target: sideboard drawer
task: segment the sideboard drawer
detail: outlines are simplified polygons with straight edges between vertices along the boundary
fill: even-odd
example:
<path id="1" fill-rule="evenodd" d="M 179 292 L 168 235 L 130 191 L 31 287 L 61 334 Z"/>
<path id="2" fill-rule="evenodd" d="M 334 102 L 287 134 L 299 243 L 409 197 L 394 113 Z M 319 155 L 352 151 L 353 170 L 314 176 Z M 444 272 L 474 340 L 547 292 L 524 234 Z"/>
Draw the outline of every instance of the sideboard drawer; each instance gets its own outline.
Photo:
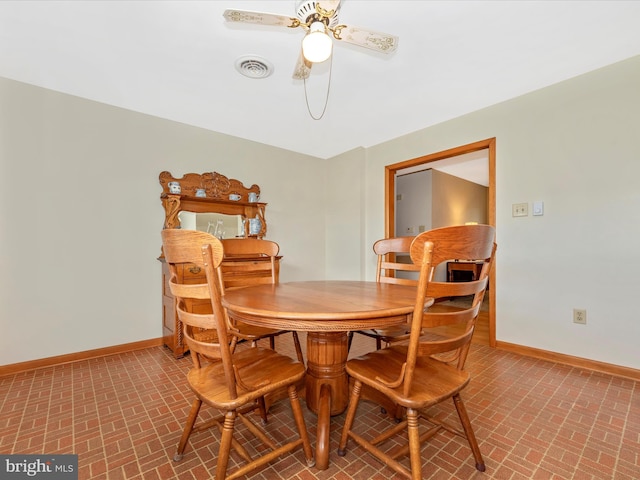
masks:
<path id="1" fill-rule="evenodd" d="M 206 283 L 206 277 L 203 269 L 196 265 L 191 264 L 189 265 L 183 265 L 181 274 L 182 274 L 184 283 L 189 284 L 201 284 Z"/>

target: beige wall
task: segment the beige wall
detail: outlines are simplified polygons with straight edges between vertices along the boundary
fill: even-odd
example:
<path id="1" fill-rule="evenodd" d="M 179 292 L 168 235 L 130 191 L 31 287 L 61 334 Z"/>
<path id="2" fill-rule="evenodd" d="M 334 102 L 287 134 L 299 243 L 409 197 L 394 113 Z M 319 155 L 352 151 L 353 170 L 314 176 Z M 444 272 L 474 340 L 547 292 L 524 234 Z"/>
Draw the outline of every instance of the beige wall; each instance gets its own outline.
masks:
<path id="1" fill-rule="evenodd" d="M 249 184 L 260 184 L 263 201 L 267 202 L 268 237 L 280 242 L 283 258 L 281 279 L 325 278 L 324 164 L 314 158 L 11 81 L 0 78 L 0 199 L 0 324 L 0 365 L 161 337 L 161 293 L 159 256 L 164 215 L 159 198 L 161 191 L 157 175 L 165 169 L 177 176 L 190 172 L 216 171 Z"/>
<path id="2" fill-rule="evenodd" d="M 365 272 L 365 264 L 367 256 L 363 248 L 366 219 L 366 206 L 364 192 L 366 181 L 365 160 L 366 150 L 358 148 L 329 160 L 319 160 L 326 170 L 324 205 L 326 209 L 325 216 L 325 230 L 322 234 L 326 240 L 326 278 L 339 280 L 358 279 L 362 278 Z"/>
<path id="3" fill-rule="evenodd" d="M 374 278 L 375 261 L 370 245 L 384 234 L 384 165 L 496 136 L 497 227 L 499 247 L 497 265 L 497 335 L 499 340 L 640 369 L 637 347 L 640 330 L 632 301 L 639 285 L 634 266 L 640 265 L 638 244 L 640 200 L 640 160 L 636 137 L 640 126 L 640 56 L 530 94 L 366 149 L 357 149 L 325 161 L 6 80 L 0 78 L 0 196 L 0 293 L 1 317 L 0 365 L 160 337 L 160 268 L 157 262 L 163 214 L 159 199 L 158 173 L 165 169 L 177 174 L 215 170 L 248 183 L 258 183 L 268 207 L 269 237 L 282 244 L 284 280 L 319 278 Z M 545 201 L 544 217 L 511 218 L 511 203 Z M 587 326 L 573 325 L 570 314 L 574 307 L 587 309 Z"/>
<path id="4" fill-rule="evenodd" d="M 439 171 L 433 171 L 433 200 L 432 204 L 433 214 L 432 229 L 452 225 L 462 225 L 467 222 L 488 223 L 487 208 L 488 188 Z"/>
<path id="5" fill-rule="evenodd" d="M 640 187 L 640 152 L 637 139 L 640 123 L 640 56 L 630 59 L 570 80 L 367 149 L 365 200 L 367 222 L 363 250 L 384 234 L 384 166 L 492 137 L 496 137 L 496 225 L 499 245 L 496 264 L 497 296 L 496 320 L 498 340 L 634 368 L 640 368 L 637 344 L 640 337 L 640 326 L 633 301 L 639 287 L 635 266 L 640 265 L 640 250 L 637 246 L 640 233 Z M 545 216 L 512 218 L 511 204 L 544 200 Z M 587 309 L 587 325 L 572 324 L 572 308 Z M 367 276 L 371 276 L 376 264 L 367 263 Z"/>

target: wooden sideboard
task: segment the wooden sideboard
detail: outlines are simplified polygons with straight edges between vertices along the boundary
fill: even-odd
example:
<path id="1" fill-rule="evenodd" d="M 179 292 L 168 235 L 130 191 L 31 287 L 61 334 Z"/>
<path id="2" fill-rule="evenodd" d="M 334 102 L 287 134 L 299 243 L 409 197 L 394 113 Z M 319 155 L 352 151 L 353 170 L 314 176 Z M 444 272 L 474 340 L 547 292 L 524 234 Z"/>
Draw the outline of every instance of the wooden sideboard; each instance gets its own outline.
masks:
<path id="1" fill-rule="evenodd" d="M 170 273 L 169 268 L 163 257 L 158 258 L 162 265 L 162 330 L 163 342 L 173 353 L 175 358 L 181 358 L 189 350 L 183 339 L 182 324 L 178 318 L 175 299 L 171 293 L 169 286 Z M 221 264 L 222 274 L 232 282 L 248 275 L 254 275 L 250 272 L 257 270 L 250 267 L 259 262 L 269 262 L 269 257 L 227 257 Z M 187 266 L 183 265 L 178 268 L 177 273 L 179 283 L 193 284 L 206 283 L 206 279 L 202 270 L 194 265 Z M 198 301 L 188 299 L 187 310 L 199 313 L 212 313 L 211 305 L 208 300 Z M 279 276 L 280 262 L 282 256 L 277 256 L 276 261 L 276 276 Z"/>
<path id="2" fill-rule="evenodd" d="M 266 203 L 248 201 L 251 196 L 260 197 L 260 188 L 255 184 L 247 188 L 239 181 L 215 172 L 198 174 L 190 173 L 176 179 L 169 172 L 165 171 L 159 174 L 159 181 L 163 189 L 160 198 L 165 211 L 165 219 L 163 228 L 181 228 L 179 215 L 181 211 L 197 213 L 215 213 L 229 215 L 236 215 L 242 218 L 244 225 L 244 237 L 262 238 L 266 235 L 267 227 L 265 216 Z M 162 253 L 158 259 L 162 265 L 162 334 L 164 343 L 173 353 L 176 358 L 181 358 L 189 350 L 183 339 L 182 325 L 177 316 L 175 297 L 170 293 L 169 283 L 170 275 L 169 268 Z M 236 281 L 244 276 L 254 275 L 251 266 L 257 263 L 271 261 L 266 257 L 226 257 L 221 266 L 223 275 L 231 280 Z M 179 282 L 190 283 L 206 283 L 204 272 L 196 265 L 178 267 Z M 211 313 L 210 301 L 191 301 L 187 305 L 187 309 L 199 313 Z M 251 234 L 248 220 L 256 218 L 260 220 L 260 232 Z M 178 182 L 180 186 L 180 193 L 171 193 L 169 182 Z M 281 257 L 276 257 L 276 275 L 279 275 L 280 261 Z"/>

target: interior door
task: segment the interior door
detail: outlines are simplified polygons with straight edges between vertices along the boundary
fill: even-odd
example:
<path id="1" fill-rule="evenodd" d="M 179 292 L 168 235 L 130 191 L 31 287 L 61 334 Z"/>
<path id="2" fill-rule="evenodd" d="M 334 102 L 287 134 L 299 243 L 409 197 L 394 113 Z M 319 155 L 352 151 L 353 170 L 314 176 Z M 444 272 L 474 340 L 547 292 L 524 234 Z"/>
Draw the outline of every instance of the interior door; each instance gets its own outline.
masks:
<path id="1" fill-rule="evenodd" d="M 466 145 L 393 164 L 385 167 L 385 236 L 389 237 L 407 234 L 406 232 L 396 232 L 396 176 L 401 172 L 405 173 L 413 169 L 430 168 L 444 162 L 456 163 L 453 159 L 475 152 L 486 152 L 486 165 L 488 176 L 488 201 L 487 212 L 489 224 L 495 226 L 495 138 L 484 140 Z M 489 285 L 489 343 L 494 348 L 496 341 L 495 330 L 495 300 L 496 296 L 495 271 L 495 266 L 491 273 Z"/>

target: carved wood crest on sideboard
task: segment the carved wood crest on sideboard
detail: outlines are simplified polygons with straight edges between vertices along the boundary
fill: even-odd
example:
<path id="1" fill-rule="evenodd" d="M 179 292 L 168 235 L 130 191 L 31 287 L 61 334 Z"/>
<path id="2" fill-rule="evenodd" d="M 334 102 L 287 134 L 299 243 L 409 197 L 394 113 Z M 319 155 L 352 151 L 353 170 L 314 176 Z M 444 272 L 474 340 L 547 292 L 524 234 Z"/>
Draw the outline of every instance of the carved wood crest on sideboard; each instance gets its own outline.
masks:
<path id="1" fill-rule="evenodd" d="M 169 171 L 162 171 L 159 176 L 159 181 L 163 189 L 161 199 L 165 212 L 164 228 L 180 228 L 180 220 L 178 215 L 182 210 L 197 213 L 218 213 L 230 215 L 240 215 L 243 220 L 258 218 L 261 224 L 260 231 L 255 235 L 249 235 L 249 222 L 245 221 L 245 237 L 253 236 L 261 239 L 266 235 L 267 227 L 265 219 L 265 212 L 266 202 L 249 202 L 250 194 L 254 194 L 258 199 L 260 194 L 260 187 L 254 184 L 247 188 L 239 180 L 231 179 L 217 172 L 198 173 L 189 173 L 180 178 L 175 178 Z M 171 193 L 169 182 L 178 182 L 180 186 L 180 193 Z M 204 191 L 205 197 L 197 196 L 197 190 Z M 240 199 L 231 201 L 230 196 Z"/>

